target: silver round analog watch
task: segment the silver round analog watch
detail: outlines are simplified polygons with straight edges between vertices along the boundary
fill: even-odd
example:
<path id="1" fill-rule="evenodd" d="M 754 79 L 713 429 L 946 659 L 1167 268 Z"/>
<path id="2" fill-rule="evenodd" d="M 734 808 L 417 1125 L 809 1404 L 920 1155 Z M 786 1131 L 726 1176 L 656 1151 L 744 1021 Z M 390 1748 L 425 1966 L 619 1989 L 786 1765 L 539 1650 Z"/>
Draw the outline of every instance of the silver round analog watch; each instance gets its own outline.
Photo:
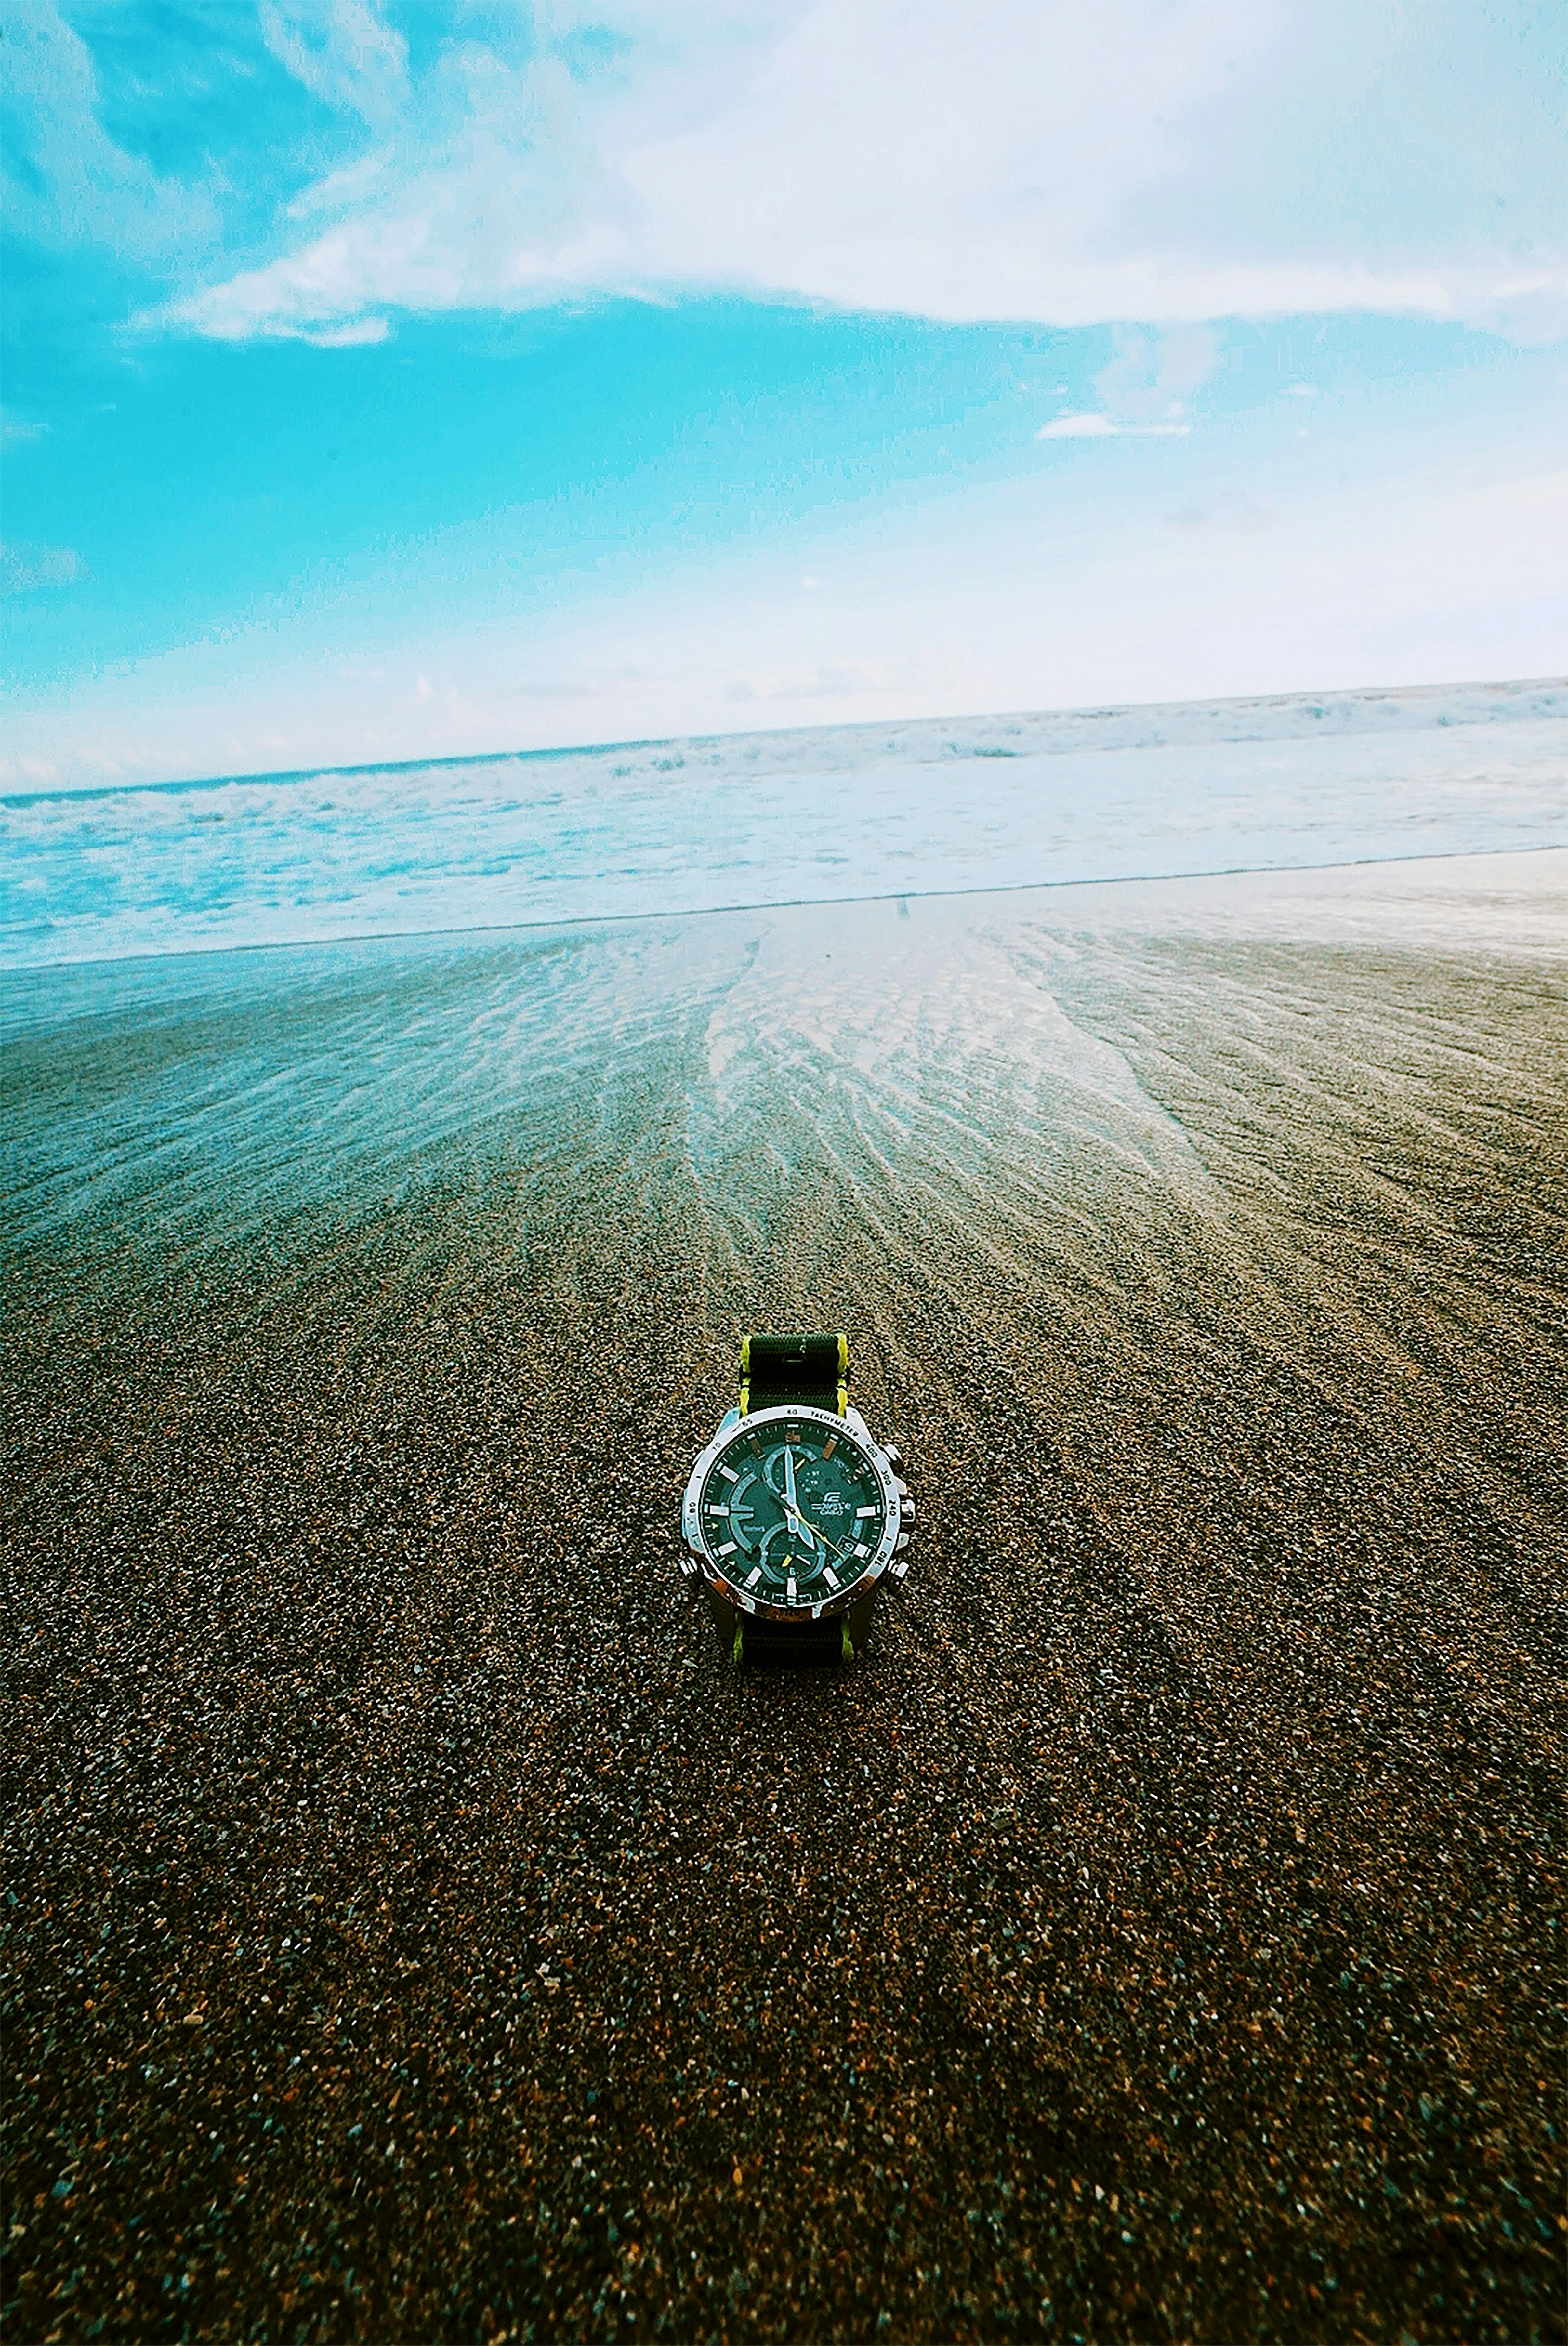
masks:
<path id="1" fill-rule="evenodd" d="M 907 1572 L 915 1511 L 893 1443 L 878 1444 L 848 1398 L 849 1351 L 843 1333 L 801 1335 L 752 1334 L 741 1340 L 738 1398 L 694 1465 L 682 1503 L 683 1573 L 702 1589 L 723 1648 L 737 1661 L 830 1663 L 851 1660 L 863 1646 L 874 1605 L 885 1577 L 901 1583 Z"/>

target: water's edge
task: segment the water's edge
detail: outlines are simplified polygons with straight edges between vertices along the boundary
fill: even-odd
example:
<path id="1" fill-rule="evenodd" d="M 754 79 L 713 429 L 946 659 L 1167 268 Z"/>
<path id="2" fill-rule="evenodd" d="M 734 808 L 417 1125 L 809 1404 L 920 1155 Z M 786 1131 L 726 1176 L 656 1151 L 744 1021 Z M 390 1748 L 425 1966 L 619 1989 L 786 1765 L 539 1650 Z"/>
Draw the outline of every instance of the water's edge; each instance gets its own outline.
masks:
<path id="1" fill-rule="evenodd" d="M 0 798 L 0 967 L 45 967 L 168 953 L 533 927 L 683 913 L 1358 864 L 1558 846 L 1568 837 L 1568 682 L 1030 716 L 840 729 L 305 774 Z"/>

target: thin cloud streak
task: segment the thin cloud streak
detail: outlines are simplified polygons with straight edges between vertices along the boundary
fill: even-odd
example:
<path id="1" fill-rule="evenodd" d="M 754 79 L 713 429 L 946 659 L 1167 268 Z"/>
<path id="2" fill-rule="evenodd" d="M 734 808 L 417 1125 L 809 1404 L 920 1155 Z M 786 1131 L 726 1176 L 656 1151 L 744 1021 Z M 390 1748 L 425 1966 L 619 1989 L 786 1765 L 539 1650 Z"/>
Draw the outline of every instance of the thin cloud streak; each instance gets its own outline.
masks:
<path id="1" fill-rule="evenodd" d="M 72 586 L 87 576 L 87 566 L 80 554 L 71 547 L 0 543 L 0 593 L 7 596 Z"/>
<path id="2" fill-rule="evenodd" d="M 1191 428 L 1187 423 L 1176 421 L 1145 423 L 1117 423 L 1099 412 L 1064 414 L 1038 429 L 1035 436 L 1037 440 L 1098 438 L 1123 436 L 1187 436 Z"/>
<path id="3" fill-rule="evenodd" d="M 1086 504 L 1064 545 L 1059 506 L 1043 489 L 998 488 L 979 526 L 971 510 L 882 521 L 866 543 L 838 542 L 843 578 L 831 591 L 802 596 L 794 566 L 769 584 L 755 556 L 736 552 L 684 586 L 661 578 L 596 607 L 442 637 L 433 626 L 368 659 L 324 655 L 308 614 L 283 634 L 270 617 L 242 638 L 185 647 L 11 714 L 4 779 L 76 782 L 112 773 L 157 779 L 461 755 L 733 729 L 738 721 L 778 726 L 1294 690 L 1561 670 L 1564 622 L 1561 549 L 1568 525 L 1568 473 L 1538 473 L 1456 487 L 1444 471 L 1304 495 L 1263 515 L 1219 496 L 1199 510 Z M 1062 558 L 1042 566 L 1037 554 L 1049 531 Z"/>

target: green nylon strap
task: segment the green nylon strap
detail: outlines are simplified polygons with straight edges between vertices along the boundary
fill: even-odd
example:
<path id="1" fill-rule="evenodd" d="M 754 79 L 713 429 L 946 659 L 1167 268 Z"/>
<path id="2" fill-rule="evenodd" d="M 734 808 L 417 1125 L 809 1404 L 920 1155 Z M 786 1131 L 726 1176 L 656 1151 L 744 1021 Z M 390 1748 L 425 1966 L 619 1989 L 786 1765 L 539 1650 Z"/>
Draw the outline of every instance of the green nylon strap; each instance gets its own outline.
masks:
<path id="1" fill-rule="evenodd" d="M 848 1339 L 842 1332 L 752 1333 L 742 1338 L 739 1364 L 739 1406 L 742 1415 L 772 1407 L 793 1404 L 843 1413 L 847 1406 Z M 734 1664 L 746 1662 L 831 1665 L 853 1661 L 854 1650 L 846 1618 L 784 1626 L 741 1612 L 738 1617 L 731 1655 Z"/>
<path id="2" fill-rule="evenodd" d="M 840 1621 L 806 1622 L 797 1627 L 760 1621 L 751 1615 L 740 1615 L 732 1658 L 738 1662 L 773 1666 L 833 1667 L 853 1657 L 853 1648 Z"/>
<path id="3" fill-rule="evenodd" d="M 842 1413 L 847 1403 L 848 1341 L 842 1333 L 814 1332 L 799 1334 L 751 1333 L 742 1339 L 739 1367 L 741 1413 L 792 1403 Z"/>

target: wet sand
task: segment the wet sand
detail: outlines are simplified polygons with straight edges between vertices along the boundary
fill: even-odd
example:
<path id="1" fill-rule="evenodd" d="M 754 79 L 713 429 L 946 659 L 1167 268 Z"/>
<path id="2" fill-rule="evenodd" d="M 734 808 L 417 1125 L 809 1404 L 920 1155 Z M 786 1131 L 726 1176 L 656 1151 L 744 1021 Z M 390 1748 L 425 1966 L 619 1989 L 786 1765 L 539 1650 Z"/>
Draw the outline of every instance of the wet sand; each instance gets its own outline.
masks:
<path id="1" fill-rule="evenodd" d="M 6 2335 L 249 2338 L 1534 2341 L 1563 2337 L 1563 1561 L 1568 1554 L 1568 854 L 1324 874 L 779 913 L 153 964 L 8 980 L 0 994 L 5 1848 Z M 786 1679 L 729 1669 L 674 1570 L 684 1472 L 727 1402 L 742 1326 L 846 1325 L 859 1404 L 908 1451 L 922 1522 L 915 1570 L 851 1671 Z"/>

